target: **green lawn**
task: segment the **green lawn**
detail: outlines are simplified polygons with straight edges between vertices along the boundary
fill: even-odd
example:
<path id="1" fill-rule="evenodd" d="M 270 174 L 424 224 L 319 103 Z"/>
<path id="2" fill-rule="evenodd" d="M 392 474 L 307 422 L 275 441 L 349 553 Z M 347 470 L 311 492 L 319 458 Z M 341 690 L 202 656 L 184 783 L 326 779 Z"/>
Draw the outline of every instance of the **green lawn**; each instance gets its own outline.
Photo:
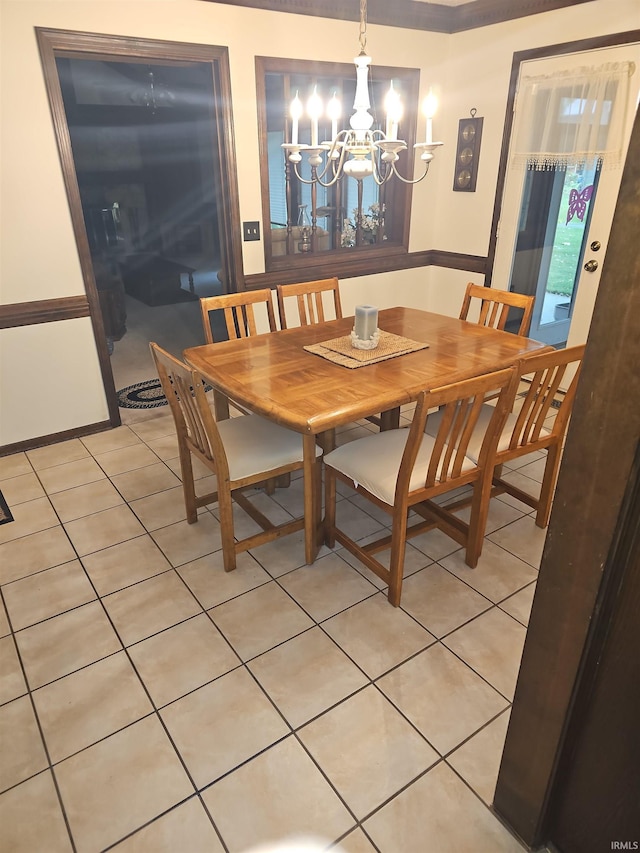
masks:
<path id="1" fill-rule="evenodd" d="M 564 185 L 558 221 L 556 228 L 551 262 L 546 289 L 550 293 L 571 296 L 585 228 L 585 222 L 589 216 L 585 213 L 583 222 L 575 216 L 566 224 L 570 190 L 574 187 L 581 189 L 575 175 L 568 175 Z"/>

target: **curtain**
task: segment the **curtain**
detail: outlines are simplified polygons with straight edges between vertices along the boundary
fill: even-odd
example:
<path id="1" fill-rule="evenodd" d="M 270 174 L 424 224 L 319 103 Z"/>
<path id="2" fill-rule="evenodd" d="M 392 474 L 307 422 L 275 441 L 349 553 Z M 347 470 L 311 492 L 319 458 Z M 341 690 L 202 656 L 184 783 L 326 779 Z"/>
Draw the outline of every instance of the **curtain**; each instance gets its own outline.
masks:
<path id="1" fill-rule="evenodd" d="M 514 164 L 541 169 L 564 168 L 568 166 L 602 164 L 608 168 L 620 167 L 624 161 L 625 128 L 630 88 L 630 76 L 636 71 L 634 62 L 616 62 L 594 67 L 581 67 L 548 75 L 525 76 L 521 79 L 517 102 L 518 113 L 512 159 Z"/>

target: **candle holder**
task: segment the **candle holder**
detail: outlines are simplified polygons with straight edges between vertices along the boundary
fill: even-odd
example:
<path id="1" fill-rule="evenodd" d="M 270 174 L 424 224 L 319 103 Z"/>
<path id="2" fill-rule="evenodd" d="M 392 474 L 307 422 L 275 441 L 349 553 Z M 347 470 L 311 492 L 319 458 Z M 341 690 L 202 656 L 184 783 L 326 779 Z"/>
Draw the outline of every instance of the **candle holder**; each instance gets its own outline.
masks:
<path id="1" fill-rule="evenodd" d="M 378 347 L 380 338 L 380 330 L 377 328 L 368 340 L 366 340 L 359 338 L 354 330 L 350 333 L 351 343 L 352 347 L 362 350 L 371 350 Z"/>

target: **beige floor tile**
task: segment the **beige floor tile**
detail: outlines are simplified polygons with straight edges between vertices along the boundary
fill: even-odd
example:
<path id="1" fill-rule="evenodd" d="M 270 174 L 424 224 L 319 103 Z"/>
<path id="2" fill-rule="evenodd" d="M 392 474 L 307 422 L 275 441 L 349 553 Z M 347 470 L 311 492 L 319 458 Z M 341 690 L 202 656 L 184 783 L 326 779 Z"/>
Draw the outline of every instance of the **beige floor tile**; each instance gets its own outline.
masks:
<path id="1" fill-rule="evenodd" d="M 57 526 L 59 521 L 48 499 L 44 497 L 20 504 L 11 508 L 14 521 L 0 526 L 0 544 L 19 539 L 44 530 Z"/>
<path id="2" fill-rule="evenodd" d="M 504 470 L 517 470 L 530 464 L 533 462 L 541 459 L 546 460 L 546 451 L 535 451 L 516 458 L 515 458 L 505 463 Z"/>
<path id="3" fill-rule="evenodd" d="M 208 609 L 222 603 L 270 581 L 272 579 L 248 552 L 238 554 L 236 569 L 230 572 L 224 570 L 222 550 L 220 550 L 179 567 L 178 572 L 200 603 L 203 608 Z"/>
<path id="4" fill-rule="evenodd" d="M 485 541 L 482 553 L 476 568 L 470 569 L 464 561 L 464 552 L 460 551 L 439 561 L 441 565 L 494 603 L 501 601 L 537 578 L 537 571 L 527 563 L 490 541 Z"/>
<path id="5" fill-rule="evenodd" d="M 62 442 L 27 451 L 26 454 L 31 464 L 36 471 L 41 471 L 47 468 L 88 457 L 91 455 L 79 439 L 73 439 L 71 440 Z"/>
<path id="6" fill-rule="evenodd" d="M 415 618 L 437 637 L 442 637 L 491 606 L 491 602 L 471 589 L 436 563 L 432 565 L 406 579 L 403 585 L 401 604 L 402 608 Z"/>
<path id="7" fill-rule="evenodd" d="M 376 849 L 367 837 L 361 828 L 356 828 L 341 840 L 337 848 L 338 853 L 377 853 Z"/>
<path id="8" fill-rule="evenodd" d="M 170 565 L 152 538 L 145 534 L 85 556 L 82 561 L 99 595 L 103 596 L 169 570 Z"/>
<path id="9" fill-rule="evenodd" d="M 500 608 L 508 613 L 514 618 L 524 625 L 528 626 L 536 585 L 533 583 L 500 603 Z"/>
<path id="10" fill-rule="evenodd" d="M 117 845 L 113 849 L 120 853 L 224 853 L 224 849 L 202 804 L 198 798 L 194 797 L 156 820 Z"/>
<path id="11" fill-rule="evenodd" d="M 447 761 L 465 780 L 484 801 L 488 806 L 492 803 L 509 720 L 509 712 L 504 712 L 449 756 Z"/>
<path id="12" fill-rule="evenodd" d="M 33 469 L 25 452 L 21 452 L 0 458 L 0 481 L 26 474 L 32 473 Z"/>
<path id="13" fill-rule="evenodd" d="M 186 519 L 186 511 L 182 486 L 179 486 L 130 502 L 129 505 L 146 529 L 152 531 Z M 199 514 L 206 513 L 206 508 L 199 508 Z"/>
<path id="14" fill-rule="evenodd" d="M 81 557 L 138 536 L 145 532 L 142 526 L 128 506 L 120 505 L 65 524 L 65 528 L 74 546 Z"/>
<path id="15" fill-rule="evenodd" d="M 195 524 L 188 524 L 185 520 L 153 532 L 153 537 L 156 542 L 173 566 L 179 566 L 221 549 L 221 541 L 219 523 L 210 513 L 203 513 Z"/>
<path id="16" fill-rule="evenodd" d="M 25 473 L 14 477 L 0 481 L 0 486 L 3 496 L 10 508 L 22 503 L 39 498 L 44 497 L 45 493 L 37 476 L 33 473 Z"/>
<path id="17" fill-rule="evenodd" d="M 195 481 L 211 476 L 211 469 L 198 459 L 192 457 L 193 475 Z M 166 465 L 181 479 L 181 471 L 179 457 L 165 460 Z M 197 485 L 196 488 L 197 493 L 201 494 L 203 490 Z"/>
<path id="18" fill-rule="evenodd" d="M 109 477 L 156 463 L 158 458 L 146 445 L 140 443 L 104 453 L 97 454 L 95 458 L 97 462 L 103 470 Z"/>
<path id="19" fill-rule="evenodd" d="M 407 541 L 403 569 L 403 578 L 409 577 L 432 563 L 432 559 Z M 340 556 L 375 586 L 386 593 L 388 585 L 380 578 L 372 572 L 355 556 L 343 548 L 339 551 Z M 384 567 L 389 568 L 390 562 L 390 549 L 385 550 L 374 555 Z M 379 532 L 360 541 L 361 545 L 369 544 L 381 537 Z"/>
<path id="20" fill-rule="evenodd" d="M 111 477 L 112 482 L 127 501 L 132 501 L 180 485 L 180 480 L 162 461 L 151 465 Z"/>
<path id="21" fill-rule="evenodd" d="M 132 666 L 124 652 L 120 652 L 73 673 L 33 692 L 33 697 L 51 759 L 55 763 L 119 730 L 152 712 L 153 708 Z"/>
<path id="22" fill-rule="evenodd" d="M 0 638 L 2 638 L 9 634 L 10 634 L 10 627 L 7 616 L 4 604 L 0 598 Z"/>
<path id="23" fill-rule="evenodd" d="M 305 564 L 304 531 L 299 531 L 290 535 L 275 540 L 250 550 L 250 552 L 269 573 L 272 577 L 277 578 Z M 332 553 L 324 544 L 319 550 L 317 560 Z"/>
<path id="24" fill-rule="evenodd" d="M 13 638 L 9 635 L 0 639 L 0 705 L 26 694 L 27 689 Z"/>
<path id="25" fill-rule="evenodd" d="M 45 771 L 0 796 L 0 826 L 2 826 L 2 841 L 3 849 L 11 853 L 34 853 L 34 851 L 45 851 L 49 853 L 72 853 L 73 849 L 71 844 L 50 771 Z"/>
<path id="26" fill-rule="evenodd" d="M 102 850 L 186 798 L 194 791 L 160 723 L 154 715 L 138 722 L 60 763 L 56 768 L 56 775 L 73 837 L 78 851 Z"/>
<path id="27" fill-rule="evenodd" d="M 128 426 L 124 425 L 116 428 L 92 435 L 83 437 L 81 441 L 93 456 L 114 450 L 123 448 L 140 443 L 140 439 L 136 432 L 131 430 Z"/>
<path id="28" fill-rule="evenodd" d="M 14 632 L 96 599 L 96 595 L 80 562 L 76 560 L 38 573 L 4 586 L 3 593 Z"/>
<path id="29" fill-rule="evenodd" d="M 356 541 L 362 540 L 366 537 L 385 529 L 383 525 L 369 514 L 358 507 L 349 500 L 342 500 L 337 502 L 336 513 L 336 526 L 348 536 Z M 353 495 L 352 491 L 349 496 Z"/>
<path id="30" fill-rule="evenodd" d="M 439 760 L 439 756 L 378 690 L 371 685 L 299 730 L 299 737 L 344 800 L 360 820 Z"/>
<path id="31" fill-rule="evenodd" d="M 272 581 L 246 593 L 239 597 L 218 606 L 209 611 L 214 621 L 242 659 L 246 661 L 295 636 L 313 625 L 312 621 L 296 603 Z"/>
<path id="32" fill-rule="evenodd" d="M 108 479 L 104 478 L 95 482 L 52 494 L 49 498 L 62 522 L 71 521 L 122 504 L 124 500 Z"/>
<path id="33" fill-rule="evenodd" d="M 507 701 L 496 691 L 453 654 L 437 643 L 380 679 L 377 684 L 384 693 L 408 718 L 440 753 L 445 755 L 507 707 Z"/>
<path id="34" fill-rule="evenodd" d="M 400 608 L 392 607 L 384 594 L 380 593 L 354 606 L 323 623 L 323 628 L 372 680 L 435 642 L 435 638 Z"/>
<path id="35" fill-rule="evenodd" d="M 325 839 L 330 842 L 345 834 L 356 823 L 299 744 L 290 736 L 203 792 L 203 798 L 231 853 L 239 853 L 261 843 L 273 843 L 292 836 L 310 836 Z"/>
<path id="36" fill-rule="evenodd" d="M 239 668 L 204 686 L 162 709 L 160 713 L 175 744 L 198 788 L 204 787 L 288 734 L 289 729 L 262 691 L 244 668 Z"/>
<path id="37" fill-rule="evenodd" d="M 177 458 L 179 454 L 179 450 L 177 438 L 174 430 L 172 434 L 168 434 L 164 436 L 147 439 L 147 444 L 160 459 L 165 460 Z"/>
<path id="38" fill-rule="evenodd" d="M 201 608 L 179 577 L 174 571 L 171 570 L 104 597 L 103 603 L 124 644 L 128 646 L 193 616 L 201 612 Z"/>
<path id="39" fill-rule="evenodd" d="M 122 649 L 122 647 L 100 604 L 95 601 L 17 633 L 16 640 L 31 689 L 41 686 Z"/>
<path id="40" fill-rule="evenodd" d="M 239 659 L 207 616 L 202 614 L 179 624 L 130 647 L 129 653 L 138 672 L 157 707 L 161 707 L 226 673 L 240 664 Z"/>
<path id="41" fill-rule="evenodd" d="M 248 666 L 293 729 L 298 727 L 364 686 L 368 681 L 363 674 L 320 628 L 313 628 L 253 660 Z"/>
<path id="42" fill-rule="evenodd" d="M 511 701 L 513 697 L 526 633 L 525 627 L 499 609 L 494 608 L 451 634 L 442 642 Z"/>
<path id="43" fill-rule="evenodd" d="M 0 707 L 0 751 L 2 758 L 0 765 L 0 792 L 23 781 L 46 768 L 48 762 L 29 696 L 23 696 Z"/>
<path id="44" fill-rule="evenodd" d="M 503 478 L 506 482 L 519 489 L 529 495 L 533 498 L 538 499 L 540 492 L 540 481 L 525 475 L 525 471 L 528 466 L 524 466 L 523 468 L 511 471 L 505 471 Z M 533 508 L 524 503 L 524 507 L 528 507 L 528 512 L 531 513 Z"/>
<path id="45" fill-rule="evenodd" d="M 528 463 L 518 469 L 519 473 L 534 480 L 539 484 L 541 484 L 543 479 L 546 463 L 546 454 L 541 458 L 531 461 L 533 457 L 529 458 Z"/>
<path id="46" fill-rule="evenodd" d="M 246 492 L 253 505 L 275 525 L 283 524 L 291 520 L 292 516 L 276 501 L 263 491 Z M 236 539 L 242 539 L 261 532 L 261 528 L 241 507 L 233 503 L 234 534 Z M 211 513 L 219 519 L 219 508 L 217 503 L 211 505 Z"/>
<path id="47" fill-rule="evenodd" d="M 175 426 L 173 418 L 167 409 L 167 414 L 158 415 L 145 421 L 131 424 L 129 428 L 144 441 L 147 442 L 151 440 L 175 433 Z"/>
<path id="48" fill-rule="evenodd" d="M 52 494 L 74 488 L 104 479 L 106 475 L 92 457 L 88 457 L 79 460 L 68 462 L 48 468 L 39 472 L 40 479 L 47 493 Z"/>
<path id="49" fill-rule="evenodd" d="M 280 578 L 280 584 L 312 618 L 319 622 L 356 603 L 376 593 L 376 587 L 344 561 L 339 555 L 331 554 L 318 560 L 312 565 L 306 565 Z"/>
<path id="50" fill-rule="evenodd" d="M 73 560 L 76 555 L 63 528 L 58 526 L 0 545 L 0 583 L 4 584 L 42 570 Z"/>
<path id="51" fill-rule="evenodd" d="M 425 840 L 428 839 L 429 849 L 441 853 L 460 853 L 470 851 L 481 853 L 523 853 L 523 848 L 449 767 L 441 763 L 412 785 L 367 821 L 363 826 L 380 850 L 407 853 L 425 853 Z"/>
<path id="52" fill-rule="evenodd" d="M 490 533 L 522 517 L 523 512 L 503 502 L 494 499 L 490 501 L 487 521 L 485 531 L 485 535 Z M 471 508 L 468 507 L 456 512 L 456 517 L 468 523 L 470 518 Z"/>
<path id="53" fill-rule="evenodd" d="M 418 549 L 434 560 L 438 560 L 452 553 L 460 548 L 459 544 L 438 529 L 434 529 L 430 531 L 411 538 L 411 544 Z M 412 515 L 411 523 L 416 520 Z"/>

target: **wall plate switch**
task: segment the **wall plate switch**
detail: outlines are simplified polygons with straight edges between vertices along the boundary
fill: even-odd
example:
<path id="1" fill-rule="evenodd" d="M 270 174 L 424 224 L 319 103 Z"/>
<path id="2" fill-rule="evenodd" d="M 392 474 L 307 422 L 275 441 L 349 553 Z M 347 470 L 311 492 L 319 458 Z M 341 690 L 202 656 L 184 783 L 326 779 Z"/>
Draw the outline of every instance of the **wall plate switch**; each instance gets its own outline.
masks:
<path id="1" fill-rule="evenodd" d="M 255 241 L 260 240 L 260 223 L 257 221 L 252 221 L 248 222 L 243 222 L 243 237 L 244 241 Z"/>

